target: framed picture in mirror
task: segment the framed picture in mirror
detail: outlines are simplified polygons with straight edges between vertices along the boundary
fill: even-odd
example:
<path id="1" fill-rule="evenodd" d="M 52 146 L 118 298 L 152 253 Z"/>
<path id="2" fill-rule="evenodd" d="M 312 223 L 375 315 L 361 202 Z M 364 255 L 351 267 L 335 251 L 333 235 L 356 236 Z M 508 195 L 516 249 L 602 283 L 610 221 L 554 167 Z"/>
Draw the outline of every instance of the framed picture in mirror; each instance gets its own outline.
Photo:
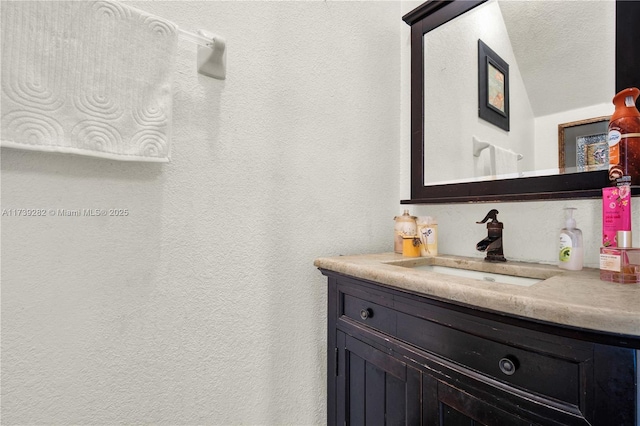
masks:
<path id="1" fill-rule="evenodd" d="M 496 53 L 481 40 L 479 38 L 478 45 L 479 117 L 497 126 L 508 132 L 510 127 L 509 112 L 509 65 Z"/>
<path id="2" fill-rule="evenodd" d="M 608 154 L 607 132 L 610 116 L 601 116 L 572 122 L 564 123 L 558 125 L 558 156 L 560 173 L 569 173 L 602 170 L 607 170 L 609 161 Z"/>

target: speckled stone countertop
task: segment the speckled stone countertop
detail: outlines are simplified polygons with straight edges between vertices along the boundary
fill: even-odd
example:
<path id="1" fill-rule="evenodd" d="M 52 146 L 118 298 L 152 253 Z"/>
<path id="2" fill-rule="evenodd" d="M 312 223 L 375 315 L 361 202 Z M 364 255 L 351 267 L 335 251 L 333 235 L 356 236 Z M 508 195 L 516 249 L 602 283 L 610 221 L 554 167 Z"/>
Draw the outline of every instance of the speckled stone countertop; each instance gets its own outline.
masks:
<path id="1" fill-rule="evenodd" d="M 493 263 L 485 262 L 481 259 L 443 255 L 432 258 L 409 258 L 393 253 L 374 254 L 318 258 L 314 263 L 316 267 L 376 282 L 398 289 L 422 294 L 437 299 L 559 324 L 640 337 L 640 284 L 622 284 L 600 281 L 598 269 L 585 268 L 581 271 L 565 271 L 554 266 L 519 262 Z M 453 276 L 411 268 L 416 266 L 429 264 L 476 270 L 487 272 L 542 279 L 542 281 L 527 287 Z"/>

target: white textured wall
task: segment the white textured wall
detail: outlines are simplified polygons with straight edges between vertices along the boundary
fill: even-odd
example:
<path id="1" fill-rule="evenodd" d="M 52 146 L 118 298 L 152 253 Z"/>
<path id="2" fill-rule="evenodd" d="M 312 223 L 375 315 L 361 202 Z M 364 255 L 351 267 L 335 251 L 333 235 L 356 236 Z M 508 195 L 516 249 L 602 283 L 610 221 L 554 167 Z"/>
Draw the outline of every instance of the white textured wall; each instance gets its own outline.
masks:
<path id="1" fill-rule="evenodd" d="M 540 0 L 530 1 L 498 0 L 502 14 L 505 18 L 512 46 L 521 68 L 523 79 L 526 83 L 530 102 L 536 117 L 577 109 L 587 105 L 596 105 L 605 99 L 609 100 L 615 93 L 615 52 L 616 2 L 611 0 L 588 0 L 570 1 Z M 598 58 L 597 66 L 593 66 L 593 58 Z"/>
<path id="2" fill-rule="evenodd" d="M 180 41 L 177 71 L 172 162 L 166 165 L 130 163 L 2 149 L 2 208 L 124 208 L 130 212 L 128 217 L 65 217 L 29 218 L 2 217 L 2 424 L 325 424 L 326 403 L 326 312 L 325 279 L 311 264 L 319 256 L 390 250 L 399 194 L 400 74 L 401 6 L 396 2 L 130 2 L 138 8 L 169 18 L 185 29 L 206 29 L 226 36 L 228 47 L 228 79 L 223 82 L 195 74 L 195 45 Z"/>

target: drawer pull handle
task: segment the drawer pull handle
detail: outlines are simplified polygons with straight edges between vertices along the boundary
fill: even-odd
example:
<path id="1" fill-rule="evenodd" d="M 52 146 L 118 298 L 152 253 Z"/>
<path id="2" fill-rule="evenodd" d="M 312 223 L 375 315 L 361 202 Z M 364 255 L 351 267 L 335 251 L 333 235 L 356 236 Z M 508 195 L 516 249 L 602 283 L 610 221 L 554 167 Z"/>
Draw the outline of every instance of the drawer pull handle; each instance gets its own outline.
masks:
<path id="1" fill-rule="evenodd" d="M 371 309 L 369 308 L 365 308 L 367 309 L 362 309 L 360 312 L 360 316 L 362 320 L 365 320 L 373 316 L 373 313 Z"/>
<path id="2" fill-rule="evenodd" d="M 511 356 L 507 356 L 499 360 L 499 367 L 502 373 L 509 376 L 513 375 L 516 371 L 519 365 L 519 364 L 516 358 Z"/>

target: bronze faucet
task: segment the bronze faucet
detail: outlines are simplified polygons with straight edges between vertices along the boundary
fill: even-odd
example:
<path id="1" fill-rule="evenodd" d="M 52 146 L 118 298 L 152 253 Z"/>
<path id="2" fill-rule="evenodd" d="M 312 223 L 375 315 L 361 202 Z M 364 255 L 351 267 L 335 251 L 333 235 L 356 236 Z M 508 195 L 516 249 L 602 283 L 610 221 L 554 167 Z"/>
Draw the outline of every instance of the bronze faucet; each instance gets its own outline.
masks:
<path id="1" fill-rule="evenodd" d="M 497 220 L 498 209 L 491 209 L 482 221 L 476 223 L 481 224 L 486 222 L 490 219 L 492 220 L 487 223 L 488 236 L 476 245 L 476 249 L 479 251 L 488 253 L 487 254 L 484 261 L 493 262 L 505 262 L 506 260 L 503 254 L 502 232 L 503 228 L 503 224 Z"/>

